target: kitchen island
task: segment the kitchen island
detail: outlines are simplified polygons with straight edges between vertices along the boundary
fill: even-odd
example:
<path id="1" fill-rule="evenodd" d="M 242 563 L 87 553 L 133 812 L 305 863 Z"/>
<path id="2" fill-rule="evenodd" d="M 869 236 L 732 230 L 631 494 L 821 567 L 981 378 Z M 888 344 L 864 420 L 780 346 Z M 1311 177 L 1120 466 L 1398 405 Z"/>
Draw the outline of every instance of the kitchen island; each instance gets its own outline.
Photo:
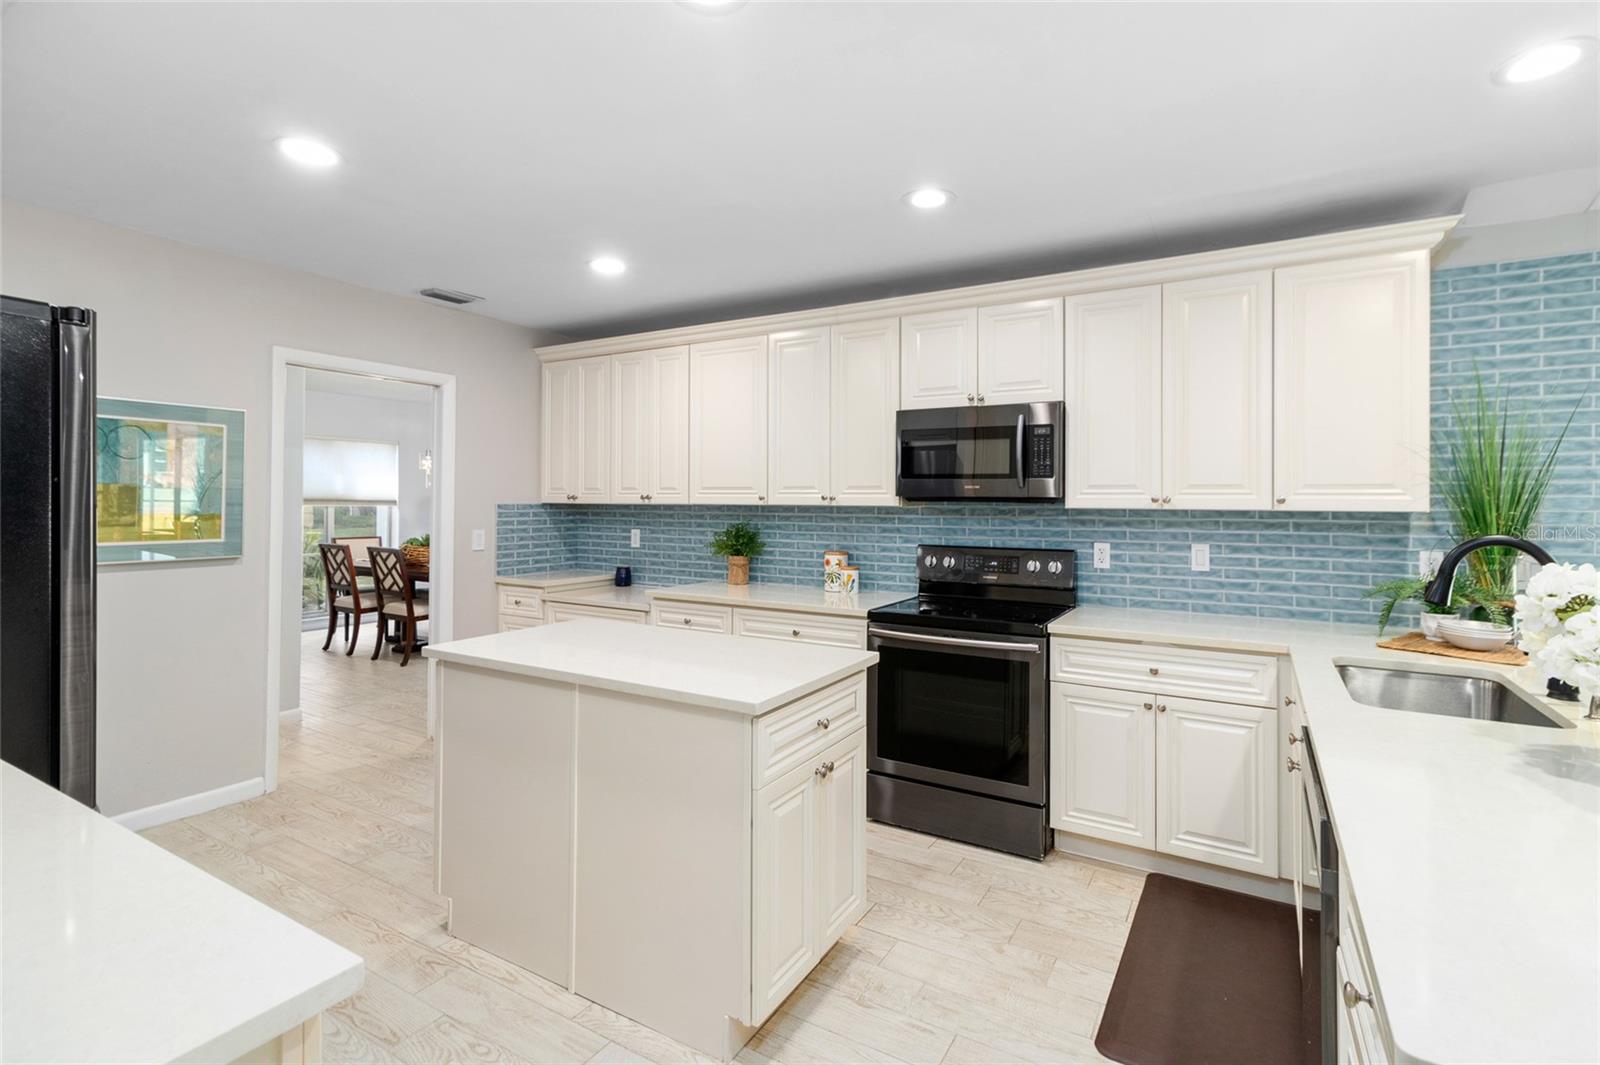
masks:
<path id="1" fill-rule="evenodd" d="M 790 644 L 582 618 L 427 647 L 426 654 L 440 661 L 436 775 L 439 891 L 450 899 L 450 934 L 509 959 L 598 1003 L 719 1058 L 731 1058 L 865 909 L 865 673 L 878 656 L 865 650 Z"/>

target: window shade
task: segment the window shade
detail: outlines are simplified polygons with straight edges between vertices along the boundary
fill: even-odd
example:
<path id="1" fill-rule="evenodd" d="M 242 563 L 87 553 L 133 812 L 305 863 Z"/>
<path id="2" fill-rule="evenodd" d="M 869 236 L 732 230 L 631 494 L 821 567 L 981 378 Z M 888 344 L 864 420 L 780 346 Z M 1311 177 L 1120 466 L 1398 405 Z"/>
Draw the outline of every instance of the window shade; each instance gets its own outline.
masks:
<path id="1" fill-rule="evenodd" d="M 398 505 L 398 445 L 390 443 L 326 438 L 306 437 L 303 450 L 303 502 L 308 505 L 347 504 Z"/>

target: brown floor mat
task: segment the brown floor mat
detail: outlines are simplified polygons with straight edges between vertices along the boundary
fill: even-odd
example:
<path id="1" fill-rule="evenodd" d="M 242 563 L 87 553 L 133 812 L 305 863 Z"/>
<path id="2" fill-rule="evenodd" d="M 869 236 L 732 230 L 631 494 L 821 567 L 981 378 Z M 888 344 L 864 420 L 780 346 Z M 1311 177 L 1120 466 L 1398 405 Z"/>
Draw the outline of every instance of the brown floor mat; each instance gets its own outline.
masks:
<path id="1" fill-rule="evenodd" d="M 1307 911 L 1306 979 L 1300 980 L 1293 907 L 1154 873 L 1147 878 L 1095 1041 L 1100 1053 L 1127 1065 L 1242 1065 L 1246 1063 L 1314 1065 L 1320 1057 L 1317 913 Z"/>

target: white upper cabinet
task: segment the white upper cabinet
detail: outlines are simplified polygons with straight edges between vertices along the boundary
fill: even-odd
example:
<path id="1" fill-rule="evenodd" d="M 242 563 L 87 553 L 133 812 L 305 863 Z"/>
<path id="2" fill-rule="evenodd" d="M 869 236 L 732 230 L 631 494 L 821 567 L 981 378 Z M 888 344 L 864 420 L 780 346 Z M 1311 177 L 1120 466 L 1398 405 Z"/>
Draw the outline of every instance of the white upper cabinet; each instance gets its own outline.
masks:
<path id="1" fill-rule="evenodd" d="M 978 313 L 974 308 L 906 316 L 900 319 L 901 373 L 899 406 L 903 409 L 933 408 L 965 405 L 977 401 L 977 353 Z"/>
<path id="2" fill-rule="evenodd" d="M 1279 877 L 1277 723 L 1274 710 L 1158 695 L 1156 744 L 1158 851 L 1274 878 Z"/>
<path id="3" fill-rule="evenodd" d="M 1157 506 L 1160 502 L 1162 306 L 1160 285 L 1069 297 L 1065 301 L 1065 372 L 1067 423 L 1067 506 L 1136 509 Z"/>
<path id="4" fill-rule="evenodd" d="M 690 345 L 690 417 L 689 421 L 690 501 L 696 503 L 753 504 L 766 502 L 767 488 L 768 337 L 762 336 Z"/>
<path id="5" fill-rule="evenodd" d="M 578 445 L 577 361 L 545 363 L 541 370 L 540 500 L 549 503 L 573 502 L 576 477 L 576 453 Z"/>
<path id="6" fill-rule="evenodd" d="M 1044 299 L 978 309 L 977 402 L 985 404 L 1059 401 L 1063 395 L 1063 302 L 1059 299 Z"/>
<path id="7" fill-rule="evenodd" d="M 830 501 L 839 505 L 895 506 L 896 433 L 895 424 L 901 380 L 898 318 L 834 326 L 831 332 L 831 474 Z"/>
<path id="8" fill-rule="evenodd" d="M 688 347 L 675 347 L 612 357 L 611 478 L 611 501 L 618 503 L 682 503 L 688 501 Z"/>
<path id="9" fill-rule="evenodd" d="M 541 499 L 546 502 L 608 502 L 610 498 L 610 357 L 598 357 L 545 365 L 542 369 L 541 480 Z"/>
<path id="10" fill-rule="evenodd" d="M 1274 286 L 1275 315 L 1274 502 L 1278 508 L 1296 510 L 1419 511 L 1429 508 L 1429 252 L 1416 250 L 1277 269 Z"/>
<path id="11" fill-rule="evenodd" d="M 773 334 L 769 337 L 769 457 L 768 494 L 771 503 L 787 505 L 818 505 L 830 502 L 830 454 L 831 356 L 830 333 L 826 327 Z"/>
<path id="12" fill-rule="evenodd" d="M 1270 509 L 1272 500 L 1272 272 L 1256 272 L 1170 284 L 1163 287 L 1162 374 L 1162 502 L 1166 506 L 1196 509 Z"/>

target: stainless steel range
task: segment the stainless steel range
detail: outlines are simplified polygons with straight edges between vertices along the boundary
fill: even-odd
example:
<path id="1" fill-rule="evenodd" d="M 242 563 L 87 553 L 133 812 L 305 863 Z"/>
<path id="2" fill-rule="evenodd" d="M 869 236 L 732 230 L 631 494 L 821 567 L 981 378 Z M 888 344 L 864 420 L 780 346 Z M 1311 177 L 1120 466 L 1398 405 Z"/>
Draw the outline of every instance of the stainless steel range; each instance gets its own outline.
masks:
<path id="1" fill-rule="evenodd" d="M 1048 689 L 1048 625 L 1075 605 L 1075 552 L 1068 550 L 1033 550 L 924 545 L 918 549 L 919 595 L 869 612 L 869 646 L 881 656 L 869 679 L 867 812 L 870 819 L 1039 859 L 1052 848 L 1047 819 Z"/>

